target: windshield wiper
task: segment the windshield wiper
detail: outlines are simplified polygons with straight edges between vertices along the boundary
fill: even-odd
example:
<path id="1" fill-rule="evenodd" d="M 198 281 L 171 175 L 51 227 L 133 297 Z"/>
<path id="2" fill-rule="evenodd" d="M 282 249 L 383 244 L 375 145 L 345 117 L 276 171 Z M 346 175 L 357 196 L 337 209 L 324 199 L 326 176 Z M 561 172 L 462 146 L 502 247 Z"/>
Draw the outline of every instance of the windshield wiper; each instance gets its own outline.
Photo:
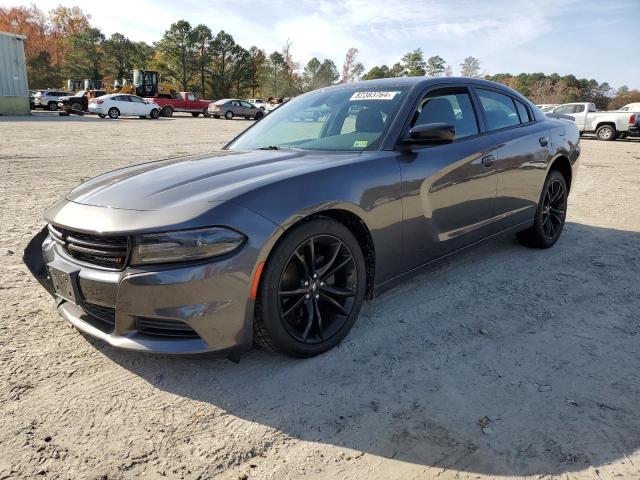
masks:
<path id="1" fill-rule="evenodd" d="M 280 148 L 279 146 L 275 145 L 269 145 L 271 146 L 267 146 L 259 147 L 259 150 L 279 150 Z"/>

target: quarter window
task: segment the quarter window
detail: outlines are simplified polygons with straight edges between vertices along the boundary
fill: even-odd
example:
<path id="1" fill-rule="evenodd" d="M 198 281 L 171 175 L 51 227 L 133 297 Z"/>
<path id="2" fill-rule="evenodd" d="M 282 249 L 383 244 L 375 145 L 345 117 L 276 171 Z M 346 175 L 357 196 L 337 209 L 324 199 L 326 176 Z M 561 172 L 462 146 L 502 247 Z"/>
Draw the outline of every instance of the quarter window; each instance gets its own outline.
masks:
<path id="1" fill-rule="evenodd" d="M 467 137 L 478 133 L 478 127 L 476 118 L 470 97 L 466 89 L 445 89 L 429 93 L 421 102 L 414 116 L 411 127 L 418 125 L 432 123 L 446 123 L 454 125 L 455 129 L 455 139 Z"/>
<path id="2" fill-rule="evenodd" d="M 528 110 L 527 109 L 525 105 L 521 102 L 517 100 L 515 100 L 515 104 L 520 118 L 520 122 L 523 123 L 527 123 L 531 121 Z"/>
<path id="3" fill-rule="evenodd" d="M 496 130 L 520 124 L 520 118 L 513 100 L 510 96 L 498 93 L 490 90 L 478 89 L 478 96 L 486 117 L 488 130 Z"/>

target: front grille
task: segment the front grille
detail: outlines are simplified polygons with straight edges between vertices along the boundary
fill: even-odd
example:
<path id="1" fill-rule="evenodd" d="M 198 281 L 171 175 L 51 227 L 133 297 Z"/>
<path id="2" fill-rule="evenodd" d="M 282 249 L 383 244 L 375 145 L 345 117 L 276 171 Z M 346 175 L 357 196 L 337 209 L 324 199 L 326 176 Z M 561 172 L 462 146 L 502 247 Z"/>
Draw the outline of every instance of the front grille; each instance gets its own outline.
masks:
<path id="1" fill-rule="evenodd" d="M 58 227 L 49 224 L 48 228 L 51 238 L 62 246 L 69 255 L 78 260 L 91 264 L 114 269 L 122 269 L 125 265 L 128 257 L 129 249 L 129 242 L 127 236 L 104 236 L 84 233 Z"/>
<path id="2" fill-rule="evenodd" d="M 198 335 L 190 326 L 183 322 L 179 321 L 144 318 L 138 318 L 136 322 L 136 327 L 139 332 L 144 334 L 169 337 L 190 338 L 198 338 Z"/>

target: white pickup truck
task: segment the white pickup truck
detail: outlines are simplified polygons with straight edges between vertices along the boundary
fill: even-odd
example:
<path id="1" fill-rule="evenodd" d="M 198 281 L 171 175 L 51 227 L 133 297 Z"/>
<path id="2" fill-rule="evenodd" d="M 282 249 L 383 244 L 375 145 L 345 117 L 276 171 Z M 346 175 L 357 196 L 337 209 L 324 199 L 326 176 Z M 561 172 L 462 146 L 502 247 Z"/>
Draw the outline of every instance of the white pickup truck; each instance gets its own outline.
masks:
<path id="1" fill-rule="evenodd" d="M 551 116 L 559 115 L 568 116 L 573 117 L 575 123 L 581 133 L 595 133 L 599 140 L 609 141 L 619 138 L 623 138 L 629 135 L 636 135 L 632 128 L 631 133 L 629 128 L 636 125 L 637 117 L 640 113 L 633 113 L 627 110 L 623 111 L 597 111 L 596 107 L 593 103 L 587 102 L 571 103 L 561 105 L 546 113 Z"/>

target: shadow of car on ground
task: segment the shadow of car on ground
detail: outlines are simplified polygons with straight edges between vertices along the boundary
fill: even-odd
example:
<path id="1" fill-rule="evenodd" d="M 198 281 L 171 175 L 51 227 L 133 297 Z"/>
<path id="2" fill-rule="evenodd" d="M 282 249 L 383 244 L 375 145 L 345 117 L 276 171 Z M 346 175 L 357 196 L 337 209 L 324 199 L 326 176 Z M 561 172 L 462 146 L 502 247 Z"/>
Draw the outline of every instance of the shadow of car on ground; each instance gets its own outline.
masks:
<path id="1" fill-rule="evenodd" d="M 547 251 L 522 248 L 511 237 L 488 243 L 445 262 L 366 304 L 352 332 L 338 348 L 313 359 L 295 360 L 254 348 L 237 365 L 223 359 L 159 357 L 119 351 L 89 339 L 100 351 L 159 389 L 210 404 L 240 418 L 272 427 L 294 438 L 341 446 L 411 463 L 492 475 L 556 474 L 586 469 L 622 458 L 640 448 L 640 416 L 636 414 L 640 398 L 640 321 L 637 310 L 640 299 L 639 233 L 570 223 L 557 246 Z"/>

